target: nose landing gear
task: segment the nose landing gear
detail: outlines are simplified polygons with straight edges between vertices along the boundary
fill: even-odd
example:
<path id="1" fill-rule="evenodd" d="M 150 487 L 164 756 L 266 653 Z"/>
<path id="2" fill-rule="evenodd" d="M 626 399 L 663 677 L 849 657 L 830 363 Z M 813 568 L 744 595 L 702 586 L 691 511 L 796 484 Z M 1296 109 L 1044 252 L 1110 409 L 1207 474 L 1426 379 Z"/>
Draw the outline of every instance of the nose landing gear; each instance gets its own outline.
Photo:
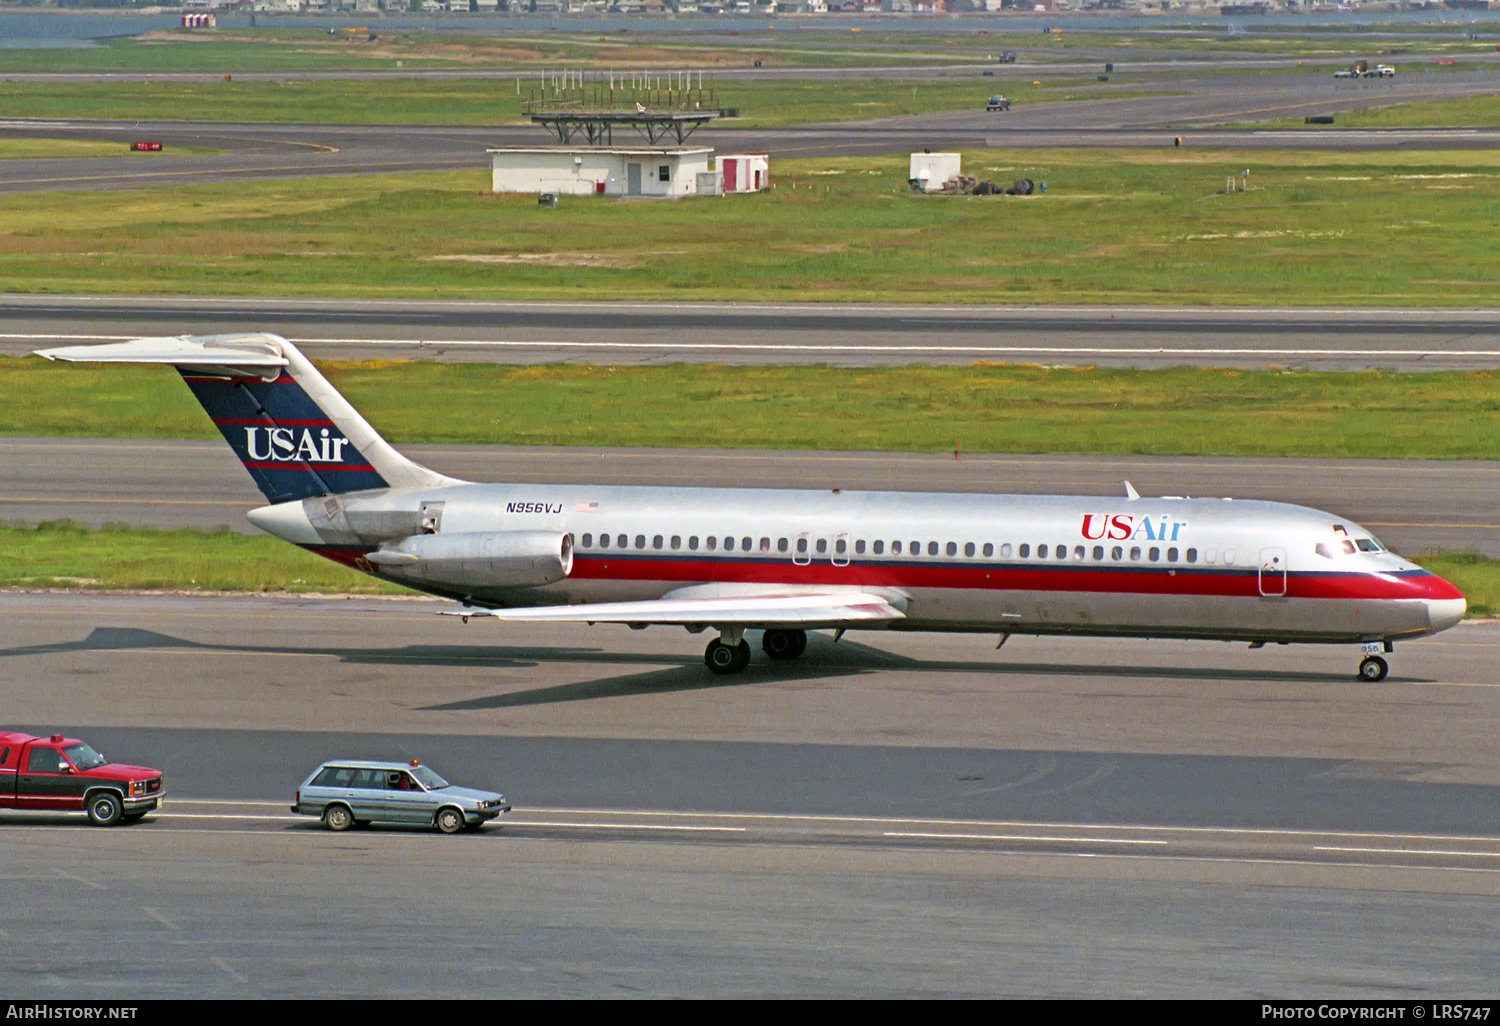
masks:
<path id="1" fill-rule="evenodd" d="M 1357 676 L 1362 681 L 1372 683 L 1382 681 L 1387 675 L 1389 667 L 1386 661 L 1379 653 L 1391 653 L 1394 647 L 1391 641 L 1365 643 L 1364 648 L 1365 657 L 1360 663 Z"/>

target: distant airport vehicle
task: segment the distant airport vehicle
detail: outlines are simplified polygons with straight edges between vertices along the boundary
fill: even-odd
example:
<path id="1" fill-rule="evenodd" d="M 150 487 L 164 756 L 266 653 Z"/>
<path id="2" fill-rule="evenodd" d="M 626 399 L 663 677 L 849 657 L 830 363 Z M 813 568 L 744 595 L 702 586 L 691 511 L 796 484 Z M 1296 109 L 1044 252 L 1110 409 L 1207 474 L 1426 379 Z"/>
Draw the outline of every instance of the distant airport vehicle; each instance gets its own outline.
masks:
<path id="1" fill-rule="evenodd" d="M 1336 514 L 1274 502 L 1141 496 L 1126 481 L 1122 497 L 971 495 L 794 490 L 469 483 L 421 467 L 393 450 L 292 344 L 273 334 L 162 337 L 41 351 L 47 359 L 172 365 L 202 404 L 271 504 L 248 512 L 251 523 L 284 540 L 366 573 L 462 603 L 451 615 L 501 620 L 666 625 L 716 632 L 704 660 L 714 673 L 738 673 L 752 658 L 745 631 L 762 630 L 762 650 L 775 661 L 802 654 L 810 629 L 864 629 L 999 633 L 1104 636 L 1363 645 L 1360 678 L 1381 681 L 1394 642 L 1447 630 L 1464 616 L 1466 600 L 1451 584 L 1389 551 L 1365 529 Z"/>
<path id="2" fill-rule="evenodd" d="M 137 820 L 159 807 L 163 793 L 163 776 L 160 770 L 112 763 L 83 741 L 56 734 L 44 738 L 16 732 L 0 732 L 0 808 L 34 811 L 85 811 L 93 824 L 106 826 Z"/>
<path id="3" fill-rule="evenodd" d="M 986 107 L 986 111 L 1009 111 L 1011 107 L 1011 103 L 1010 99 L 1002 95 L 993 95 L 987 100 Z"/>
<path id="4" fill-rule="evenodd" d="M 336 760 L 322 764 L 299 787 L 291 810 L 300 814 L 318 816 L 329 829 L 339 831 L 372 823 L 432 827 L 449 834 L 465 829 L 474 829 L 512 809 L 504 794 L 455 786 L 415 759 L 407 763 L 346 760 Z"/>
<path id="5" fill-rule="evenodd" d="M 1392 65 L 1379 64 L 1372 66 L 1365 60 L 1358 60 L 1347 69 L 1341 69 L 1335 72 L 1333 77 L 1340 79 L 1378 77 L 1394 77 L 1395 69 Z"/>

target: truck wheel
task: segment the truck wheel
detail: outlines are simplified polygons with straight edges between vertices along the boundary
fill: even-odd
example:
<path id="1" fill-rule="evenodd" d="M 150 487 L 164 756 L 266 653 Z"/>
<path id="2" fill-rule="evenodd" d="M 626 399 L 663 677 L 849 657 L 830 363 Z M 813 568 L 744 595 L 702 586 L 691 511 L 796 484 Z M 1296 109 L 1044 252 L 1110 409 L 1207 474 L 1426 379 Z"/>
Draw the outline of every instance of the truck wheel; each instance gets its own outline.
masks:
<path id="1" fill-rule="evenodd" d="M 326 827 L 333 831 L 343 831 L 349 829 L 354 823 L 354 818 L 349 808 L 340 804 L 334 804 L 326 807 L 322 818 Z"/>
<path id="2" fill-rule="evenodd" d="M 99 826 L 111 826 L 119 822 L 123 813 L 123 805 L 121 799 L 112 792 L 102 791 L 89 796 L 86 807 L 89 820 L 93 824 Z"/>
<path id="3" fill-rule="evenodd" d="M 436 827 L 445 834 L 452 834 L 463 830 L 466 824 L 463 814 L 458 810 L 451 807 L 445 807 L 436 814 Z"/>

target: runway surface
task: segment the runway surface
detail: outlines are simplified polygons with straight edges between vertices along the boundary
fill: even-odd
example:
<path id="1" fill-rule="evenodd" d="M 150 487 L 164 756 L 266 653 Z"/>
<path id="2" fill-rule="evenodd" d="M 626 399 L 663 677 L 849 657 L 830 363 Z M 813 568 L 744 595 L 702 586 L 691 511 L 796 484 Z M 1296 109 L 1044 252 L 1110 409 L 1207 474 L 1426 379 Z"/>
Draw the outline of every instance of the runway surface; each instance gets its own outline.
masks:
<path id="1" fill-rule="evenodd" d="M 1360 129 L 1315 124 L 1288 129 L 1245 127 L 1260 122 L 1303 118 L 1377 106 L 1494 94 L 1500 84 L 1487 70 L 1440 73 L 1420 70 L 1391 79 L 1336 81 L 1321 67 L 1300 73 L 1243 74 L 1183 68 L 1168 72 L 1145 66 L 1133 72 L 1122 65 L 1121 72 L 1076 100 L 1026 103 L 1000 114 L 983 111 L 984 99 L 1011 79 L 1057 73 L 1041 65 L 1000 71 L 985 79 L 978 67 L 946 70 L 950 80 L 973 81 L 973 109 L 854 122 L 766 129 L 733 127 L 728 120 L 695 133 L 690 142 L 726 152 L 765 152 L 774 158 L 882 154 L 924 148 L 1120 147 L 1350 150 L 1373 149 L 1490 149 L 1500 146 L 1500 130 L 1493 127 Z M 119 142 L 123 151 L 118 158 L 0 160 L 0 193 L 70 190 L 112 190 L 337 174 L 363 174 L 468 169 L 482 175 L 489 168 L 488 146 L 536 145 L 549 137 L 537 126 L 349 125 L 15 118 L 0 120 L 0 137 L 85 139 Z M 124 148 L 140 139 L 163 143 L 161 154 L 130 156 Z M 180 146 L 221 151 L 211 155 L 175 155 Z M 869 76 L 871 69 L 843 69 L 835 74 Z M 765 74 L 776 78 L 793 72 L 767 69 Z M 301 80 L 302 75 L 259 76 Z"/>
<path id="2" fill-rule="evenodd" d="M 1144 495 L 1222 495 L 1290 502 L 1336 512 L 1370 529 L 1398 551 L 1413 555 L 1445 550 L 1469 550 L 1500 557 L 1500 462 L 1370 461 L 1203 458 L 1015 456 L 930 454 L 681 450 L 603 450 L 586 448 L 401 445 L 397 447 L 420 463 L 467 480 L 688 486 L 826 488 L 909 491 L 1122 495 L 1127 479 Z M 31 524 L 56 519 L 162 527 L 228 528 L 256 534 L 242 514 L 265 502 L 227 446 L 217 442 L 99 439 L 0 438 L 0 521 Z"/>
<path id="3" fill-rule="evenodd" d="M 1500 311 L 1488 309 L 1206 308 L 853 305 L 845 304 L 429 302 L 167 297 L 65 297 L 0 295 L 0 354 L 19 356 L 46 347 L 115 341 L 136 336 L 266 330 L 285 335 L 316 359 L 427 359 L 456 362 L 650 364 L 673 363 L 881 366 L 924 364 L 964 365 L 979 361 L 1148 368 L 1182 366 L 1404 371 L 1490 369 L 1500 365 Z"/>
<path id="4" fill-rule="evenodd" d="M 99 831 L 67 816 L 0 814 L 0 869 L 8 893 L 0 929 L 23 936 L 33 909 L 46 907 L 50 932 L 0 969 L 0 985 L 14 997 L 161 996 L 549 996 L 868 995 L 1393 997 L 1444 999 L 1493 991 L 1500 935 L 1500 758 L 1493 743 L 1500 626 L 1471 624 L 1399 649 L 1385 684 L 1357 685 L 1343 650 L 1018 638 L 997 654 L 981 639 L 872 634 L 814 638 L 805 661 L 788 668 L 759 658 L 732 684 L 710 676 L 688 634 L 534 625 L 497 630 L 438 619 L 435 602 L 0 594 L 0 661 L 7 680 L 6 725 L 77 732 L 114 757 L 164 768 L 169 792 L 163 813 L 135 827 Z M 323 758 L 358 756 L 421 757 L 455 780 L 502 787 L 517 807 L 504 828 L 458 837 L 383 828 L 336 835 L 284 810 L 298 782 Z M 106 955 L 128 940 L 137 954 L 127 975 Z"/>

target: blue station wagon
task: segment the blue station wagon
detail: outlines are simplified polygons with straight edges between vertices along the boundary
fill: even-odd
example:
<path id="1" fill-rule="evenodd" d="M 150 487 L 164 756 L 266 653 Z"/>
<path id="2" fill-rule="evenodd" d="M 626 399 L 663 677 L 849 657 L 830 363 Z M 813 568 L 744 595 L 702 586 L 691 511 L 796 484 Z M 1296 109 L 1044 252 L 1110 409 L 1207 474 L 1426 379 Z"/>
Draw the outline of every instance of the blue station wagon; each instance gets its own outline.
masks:
<path id="1" fill-rule="evenodd" d="M 298 789 L 292 812 L 320 817 L 327 828 L 337 831 L 373 823 L 434 827 L 447 834 L 478 827 L 512 809 L 504 794 L 454 786 L 415 759 L 408 763 L 346 760 L 326 762 L 308 777 Z"/>

